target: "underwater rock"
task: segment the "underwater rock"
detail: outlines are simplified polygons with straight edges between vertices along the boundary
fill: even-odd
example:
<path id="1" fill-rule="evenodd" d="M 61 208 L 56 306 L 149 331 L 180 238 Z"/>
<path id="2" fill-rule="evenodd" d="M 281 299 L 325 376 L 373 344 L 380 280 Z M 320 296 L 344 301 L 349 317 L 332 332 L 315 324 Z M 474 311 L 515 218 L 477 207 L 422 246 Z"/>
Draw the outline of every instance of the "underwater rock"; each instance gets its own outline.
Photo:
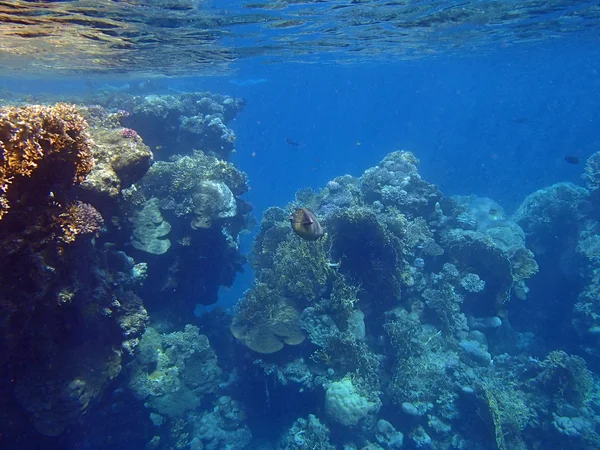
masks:
<path id="1" fill-rule="evenodd" d="M 526 197 L 513 216 L 513 220 L 519 224 L 526 233 L 528 245 L 537 254 L 543 255 L 562 252 L 570 239 L 575 238 L 578 232 L 580 224 L 585 215 L 585 211 L 589 209 L 589 192 L 585 189 L 570 183 L 558 183 L 551 186 L 537 191 Z M 560 240 L 556 241 L 555 236 L 561 236 Z M 553 247 L 548 247 L 551 242 Z"/>
<path id="2" fill-rule="evenodd" d="M 376 425 L 376 438 L 379 444 L 389 449 L 401 448 L 403 443 L 403 434 L 395 429 L 391 423 L 385 420 L 379 419 Z"/>
<path id="3" fill-rule="evenodd" d="M 468 322 L 469 328 L 473 330 L 490 329 L 496 328 L 502 326 L 502 321 L 499 317 L 493 316 L 495 317 L 483 317 L 479 318 L 468 316 Z"/>
<path id="4" fill-rule="evenodd" d="M 153 154 L 137 134 L 129 137 L 122 128 L 103 128 L 91 128 L 90 132 L 94 142 L 92 152 L 95 163 L 93 169 L 82 184 L 83 188 L 98 196 L 103 197 L 115 198 L 120 194 L 122 189 L 126 188 L 140 180 L 151 166 L 153 159 Z"/>
<path id="5" fill-rule="evenodd" d="M 463 349 L 465 355 L 471 358 L 478 363 L 485 365 L 489 365 L 492 359 L 491 354 L 487 350 L 485 345 L 478 341 L 473 339 L 466 339 L 459 342 L 460 347 Z"/>
<path id="6" fill-rule="evenodd" d="M 217 401 L 212 411 L 208 411 L 203 414 L 192 414 L 190 418 L 192 423 L 192 441 L 196 440 L 200 442 L 205 450 L 241 450 L 250 446 L 252 442 L 252 434 L 247 424 L 245 423 L 246 417 L 244 410 L 237 401 L 228 396 L 222 396 Z"/>
<path id="7" fill-rule="evenodd" d="M 401 406 L 401 410 L 406 414 L 410 416 L 418 416 L 422 414 L 419 411 L 412 403 L 408 402 L 403 402 Z"/>
<path id="8" fill-rule="evenodd" d="M 587 431 L 591 424 L 587 421 L 578 417 L 573 418 L 569 417 L 559 416 L 553 413 L 553 419 L 552 424 L 555 430 L 561 434 L 571 438 L 579 438 L 583 432 Z"/>

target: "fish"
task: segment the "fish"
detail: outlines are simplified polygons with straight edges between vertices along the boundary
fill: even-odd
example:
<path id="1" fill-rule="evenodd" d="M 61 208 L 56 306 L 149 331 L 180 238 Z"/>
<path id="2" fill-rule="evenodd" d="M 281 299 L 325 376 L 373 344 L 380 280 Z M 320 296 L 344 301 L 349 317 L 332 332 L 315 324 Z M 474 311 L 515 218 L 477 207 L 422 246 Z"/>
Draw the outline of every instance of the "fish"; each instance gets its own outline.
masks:
<path id="1" fill-rule="evenodd" d="M 286 143 L 292 146 L 296 146 L 296 147 L 300 146 L 300 143 L 288 137 L 287 139 L 286 137 Z"/>
<path id="2" fill-rule="evenodd" d="M 579 157 L 571 155 L 568 155 L 564 157 L 564 159 L 567 163 L 576 165 L 579 164 L 580 160 Z"/>
<path id="3" fill-rule="evenodd" d="M 309 209 L 304 207 L 302 208 L 297 208 L 289 217 L 293 231 L 302 238 L 309 241 L 316 241 L 324 235 L 324 230 L 314 213 Z"/>

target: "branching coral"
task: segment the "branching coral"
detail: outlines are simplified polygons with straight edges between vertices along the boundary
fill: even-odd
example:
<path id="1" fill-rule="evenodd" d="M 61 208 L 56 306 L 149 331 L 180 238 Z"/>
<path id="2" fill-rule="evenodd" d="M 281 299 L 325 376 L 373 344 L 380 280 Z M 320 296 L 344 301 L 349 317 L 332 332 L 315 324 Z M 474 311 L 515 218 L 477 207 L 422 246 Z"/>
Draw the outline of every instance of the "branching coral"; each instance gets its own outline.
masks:
<path id="1" fill-rule="evenodd" d="M 93 206 L 77 201 L 68 206 L 65 211 L 59 214 L 56 220 L 60 227 L 61 231 L 59 239 L 67 243 L 71 243 L 76 239 L 78 235 L 93 235 L 98 234 L 103 223 L 103 218 Z"/>
<path id="2" fill-rule="evenodd" d="M 86 131 L 87 123 L 73 105 L 59 103 L 53 106 L 4 107 L 0 109 L 0 219 L 6 214 L 13 203 L 21 202 L 24 195 L 32 195 L 29 191 L 21 191 L 23 179 L 34 179 L 37 186 L 41 185 L 47 190 L 41 194 L 47 196 L 55 184 L 64 188 L 82 181 L 92 168 L 93 162 L 91 151 L 92 142 Z"/>
<path id="3" fill-rule="evenodd" d="M 556 401 L 564 400 L 576 406 L 581 406 L 588 400 L 592 389 L 594 385 L 594 381 L 591 373 L 586 366 L 585 360 L 578 356 L 568 354 L 563 351 L 552 351 L 542 363 L 542 372 L 536 377 L 535 381 L 539 382 L 549 391 Z"/>

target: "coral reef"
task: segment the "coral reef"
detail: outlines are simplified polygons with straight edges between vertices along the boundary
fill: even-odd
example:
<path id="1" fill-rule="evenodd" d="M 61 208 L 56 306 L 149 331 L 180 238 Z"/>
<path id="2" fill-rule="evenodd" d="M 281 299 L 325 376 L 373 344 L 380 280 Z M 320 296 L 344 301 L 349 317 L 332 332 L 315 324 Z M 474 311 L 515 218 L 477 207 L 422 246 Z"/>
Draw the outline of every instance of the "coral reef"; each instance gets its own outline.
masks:
<path id="1" fill-rule="evenodd" d="M 302 190 L 288 206 L 267 208 L 253 243 L 251 261 L 255 279 L 230 314 L 217 309 L 195 318 L 192 313 L 197 303 L 213 304 L 220 286 L 229 286 L 245 261 L 240 251 L 240 235 L 253 226 L 252 206 L 242 198 L 249 188 L 246 175 L 226 160 L 234 148 L 235 134 L 226 126 L 243 105 L 238 99 L 206 93 L 134 96 L 122 93 L 96 98 L 102 106 L 75 107 L 66 105 L 0 108 L 0 251 L 0 277 L 2 397 L 6 400 L 0 434 L 13 444 L 28 435 L 29 423 L 45 437 L 71 436 L 96 419 L 128 428 L 131 421 L 147 449 L 244 449 L 262 443 L 282 449 L 448 449 L 599 448 L 600 398 L 596 390 L 600 332 L 600 225 L 596 197 L 598 156 L 589 158 L 584 177 L 589 189 L 563 182 L 530 194 L 512 216 L 490 197 L 447 196 L 419 175 L 418 159 L 408 151 L 395 151 L 358 177 L 347 175 L 335 178 L 318 191 Z M 290 228 L 289 213 L 303 207 L 312 209 L 326 233 L 316 241 L 301 240 Z M 80 445 L 99 448 L 87 435 Z M 117 380 L 128 380 L 124 389 Z"/>
<path id="2" fill-rule="evenodd" d="M 50 203 L 65 201 L 61 192 L 76 183 L 81 182 L 92 169 L 93 161 L 91 149 L 92 142 L 87 132 L 87 123 L 74 106 L 60 103 L 52 106 L 0 107 L 0 160 L 1 164 L 0 181 L 0 218 L 4 217 L 10 208 L 32 206 L 46 206 Z M 55 194 L 49 199 L 50 191 Z M 51 190 L 57 187 L 57 193 Z"/>
<path id="3" fill-rule="evenodd" d="M 296 420 L 288 432 L 280 442 L 278 448 L 282 450 L 297 450 L 305 448 L 309 448 L 317 450 L 332 450 L 336 448 L 330 441 L 330 429 L 325 425 L 313 414 L 309 414 L 307 419 L 300 418 Z"/>
<path id="4" fill-rule="evenodd" d="M 596 192 L 600 186 L 600 152 L 596 152 L 587 159 L 584 173 L 582 176 L 585 182 L 588 189 L 592 192 Z"/>
<path id="5" fill-rule="evenodd" d="M 214 353 L 206 336 L 200 334 L 198 328 L 187 324 L 184 331 L 162 334 L 149 327 L 142 336 L 131 373 L 129 386 L 138 398 L 145 401 L 146 407 L 162 417 L 173 419 L 184 417 L 187 412 L 195 410 L 205 396 L 213 394 L 217 391 L 221 372 Z"/>
<path id="6" fill-rule="evenodd" d="M 5 374 L 13 380 L 12 384 L 2 387 L 2 396 L 10 396 L 13 389 L 17 403 L 32 415 L 32 421 L 39 432 L 51 436 L 60 434 L 69 426 L 77 422 L 93 401 L 101 396 L 108 383 L 121 372 L 121 360 L 133 351 L 146 324 L 148 317 L 141 300 L 133 291 L 139 283 L 138 269 L 128 257 L 109 248 L 97 252 L 89 242 L 77 239 L 58 254 L 52 255 L 32 251 L 31 246 L 23 247 L 17 252 L 5 255 L 0 265 L 3 275 L 0 296 L 4 313 L 2 331 L 2 364 Z M 10 436 L 10 429 L 2 432 Z"/>
<path id="7" fill-rule="evenodd" d="M 248 190 L 246 175 L 231 164 L 195 150 L 191 155 L 173 157 L 171 161 L 157 161 L 140 181 L 129 188 L 123 190 L 121 206 L 129 218 L 129 223 L 120 222 L 121 227 L 131 227 L 131 245 L 141 253 L 133 255 L 149 263 L 149 282 L 144 285 L 148 292 L 148 303 L 151 308 L 156 292 L 177 290 L 192 303 L 188 309 L 187 314 L 191 313 L 196 303 L 210 304 L 216 302 L 219 285 L 230 286 L 245 261 L 239 251 L 239 234 L 253 226 L 252 206 L 240 197 Z M 147 255 L 161 257 L 153 260 Z"/>
<path id="8" fill-rule="evenodd" d="M 171 230 L 170 224 L 164 220 L 159 208 L 159 200 L 156 198 L 152 198 L 145 202 L 143 207 L 131 220 L 133 224 L 133 232 L 131 238 L 132 245 L 137 249 L 155 255 L 163 255 L 171 246 L 171 241 L 166 237 Z"/>
<path id="9" fill-rule="evenodd" d="M 360 420 L 365 418 L 371 413 L 378 411 L 380 404 L 369 401 L 369 399 L 359 393 L 349 377 L 345 377 L 344 379 L 331 383 L 326 391 L 325 406 L 327 414 L 342 425 L 349 426 L 357 425 Z"/>
<path id="10" fill-rule="evenodd" d="M 108 92 L 90 100 L 113 110 L 122 111 L 120 123 L 125 127 L 136 131 L 162 160 L 173 154 L 191 153 L 194 148 L 226 160 L 235 147 L 236 136 L 234 131 L 226 125 L 234 119 L 244 105 L 243 100 L 228 96 L 203 92 L 184 93 L 175 95 L 131 95 L 123 93 L 118 96 Z"/>
<path id="11" fill-rule="evenodd" d="M 13 418 L 1 432 L 9 441 L 17 436 L 27 436 L 26 428 L 33 424 L 39 433 L 55 437 L 78 422 L 91 406 L 101 398 L 107 386 L 121 371 L 123 362 L 134 350 L 148 320 L 148 316 L 140 298 L 135 293 L 143 278 L 143 267 L 112 246 L 96 247 L 94 241 L 106 224 L 91 196 L 87 196 L 82 187 L 95 169 L 95 144 L 84 116 L 86 109 L 62 103 L 50 106 L 35 105 L 0 108 L 0 159 L 1 169 L 0 227 L 1 271 L 0 306 L 3 312 L 1 358 L 5 382 L 0 387 L 3 398 L 14 400 L 8 402 Z"/>
<path id="12" fill-rule="evenodd" d="M 313 436 L 307 420 L 298 418 L 279 446 L 297 448 L 308 444 L 327 448 L 330 441 L 345 446 L 389 448 L 526 448 L 553 444 L 552 430 L 566 440 L 580 438 L 584 449 L 597 444 L 594 414 L 588 405 L 596 401 L 590 390 L 593 378 L 582 357 L 540 345 L 533 333 L 517 332 L 510 324 L 533 296 L 528 287 L 540 269 L 536 255 L 528 248 L 530 241 L 540 253 L 560 218 L 578 224 L 571 232 L 587 281 L 597 276 L 600 251 L 596 252 L 597 223 L 589 220 L 579 223 L 586 213 L 587 191 L 570 185 L 561 185 L 533 194 L 511 218 L 491 199 L 472 196 L 446 198 L 417 174 L 417 160 L 409 152 L 394 152 L 358 179 L 348 176 L 336 178 L 318 192 L 302 191 L 286 209 L 271 208 L 266 211 L 254 243 L 252 261 L 256 281 L 236 307 L 231 332 L 251 352 L 262 353 L 255 377 L 267 377 L 283 395 L 318 395 L 324 411 L 323 425 L 344 431 L 331 441 L 326 432 Z M 289 228 L 288 212 L 300 206 L 312 208 L 327 233 L 321 241 L 309 242 L 297 238 Z M 273 339 L 272 320 L 292 306 L 299 314 L 297 321 L 307 338 L 300 347 L 284 347 L 285 338 Z M 591 284 L 580 299 L 581 312 L 575 316 L 588 335 L 597 333 Z M 248 336 L 270 336 L 272 356 L 256 347 Z M 535 350 L 547 356 L 541 361 L 529 355 Z"/>

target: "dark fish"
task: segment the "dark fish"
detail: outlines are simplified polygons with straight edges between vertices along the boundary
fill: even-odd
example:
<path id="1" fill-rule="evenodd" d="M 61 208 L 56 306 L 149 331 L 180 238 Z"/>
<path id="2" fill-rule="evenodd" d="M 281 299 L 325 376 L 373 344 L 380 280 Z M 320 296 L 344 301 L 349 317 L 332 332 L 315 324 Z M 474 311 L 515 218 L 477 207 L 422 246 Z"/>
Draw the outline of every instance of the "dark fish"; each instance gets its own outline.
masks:
<path id="1" fill-rule="evenodd" d="M 311 241 L 315 241 L 322 237 L 324 233 L 323 229 L 315 215 L 309 208 L 298 208 L 289 217 L 293 231 L 303 239 Z"/>
<path id="2" fill-rule="evenodd" d="M 529 121 L 529 119 L 525 117 L 518 117 L 513 119 L 515 123 L 520 124 L 527 124 Z"/>
<path id="3" fill-rule="evenodd" d="M 569 155 L 564 157 L 564 159 L 567 163 L 576 165 L 580 163 L 580 161 L 579 157 L 571 155 Z"/>
<path id="4" fill-rule="evenodd" d="M 292 146 L 300 146 L 300 143 L 290 138 L 286 138 L 286 143 Z"/>

